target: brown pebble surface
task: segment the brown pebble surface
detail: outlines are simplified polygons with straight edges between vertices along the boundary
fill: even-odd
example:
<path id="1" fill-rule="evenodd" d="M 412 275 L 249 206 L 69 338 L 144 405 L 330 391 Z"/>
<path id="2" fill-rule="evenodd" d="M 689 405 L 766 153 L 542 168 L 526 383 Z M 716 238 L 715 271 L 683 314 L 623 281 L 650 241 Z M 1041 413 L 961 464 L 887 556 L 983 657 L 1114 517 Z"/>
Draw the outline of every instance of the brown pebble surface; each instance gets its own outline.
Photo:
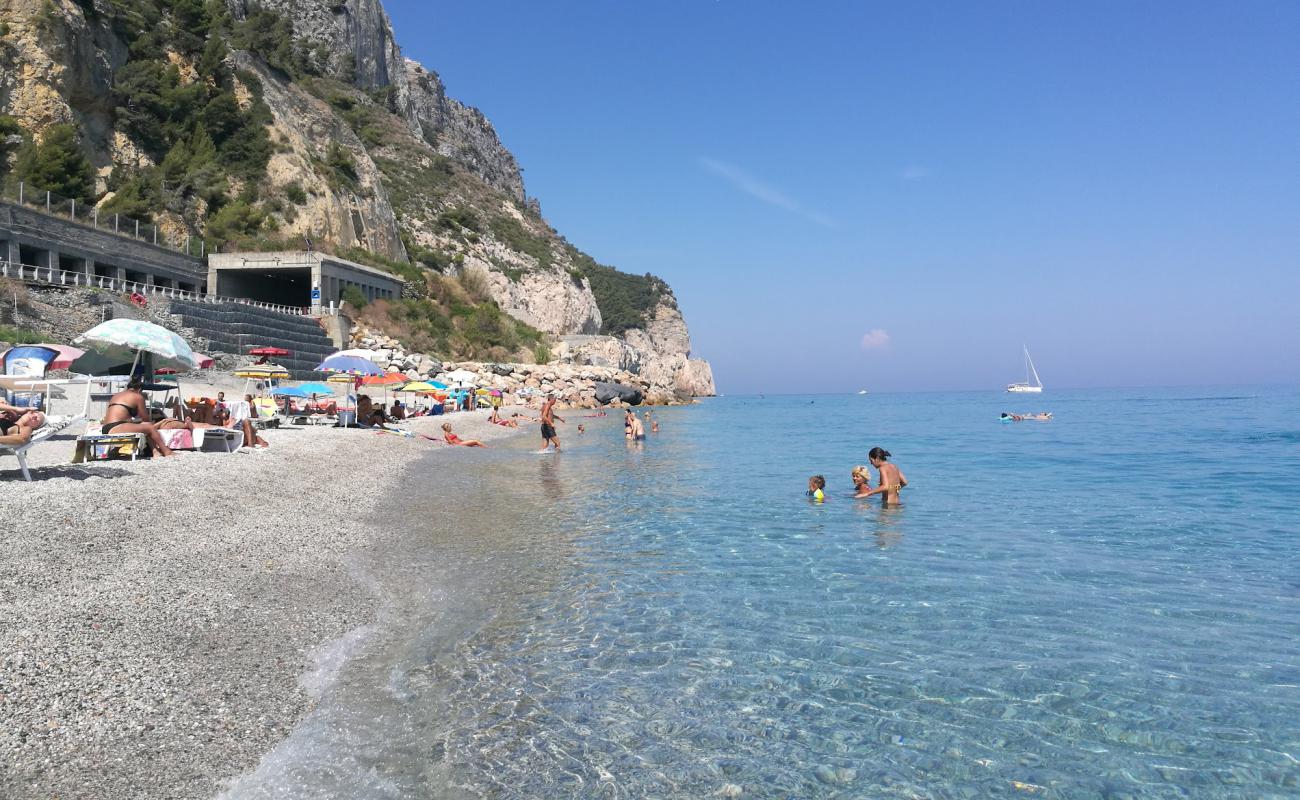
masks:
<path id="1" fill-rule="evenodd" d="M 370 519 L 408 467 L 420 458 L 474 458 L 466 449 L 369 431 L 317 428 L 269 431 L 266 451 L 226 455 L 186 453 L 175 458 L 37 467 L 31 484 L 20 480 L 12 457 L 0 457 L 0 798 L 33 798 L 190 798 L 214 796 L 233 777 L 252 768 L 311 706 L 299 682 L 315 647 L 371 620 L 374 600 L 349 574 L 346 556 L 385 535 Z M 415 420 L 402 426 L 436 437 L 445 418 L 463 438 L 498 439 L 517 432 L 490 424 L 480 412 Z"/>

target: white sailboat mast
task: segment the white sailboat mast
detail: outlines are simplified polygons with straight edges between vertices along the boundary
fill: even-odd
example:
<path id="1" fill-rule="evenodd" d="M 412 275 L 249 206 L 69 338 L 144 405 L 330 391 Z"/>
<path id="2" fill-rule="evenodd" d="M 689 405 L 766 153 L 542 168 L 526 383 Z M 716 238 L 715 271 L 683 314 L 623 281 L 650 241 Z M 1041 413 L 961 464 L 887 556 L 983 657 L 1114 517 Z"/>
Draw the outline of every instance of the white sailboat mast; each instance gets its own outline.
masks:
<path id="1" fill-rule="evenodd" d="M 1033 379 L 1033 385 L 1037 386 L 1041 388 L 1042 384 L 1035 367 L 1029 354 L 1027 349 L 1027 345 L 1022 345 L 1025 354 L 1027 370 L 1026 375 L 1026 381 L 1028 382 L 1029 375 L 1032 373 Z"/>

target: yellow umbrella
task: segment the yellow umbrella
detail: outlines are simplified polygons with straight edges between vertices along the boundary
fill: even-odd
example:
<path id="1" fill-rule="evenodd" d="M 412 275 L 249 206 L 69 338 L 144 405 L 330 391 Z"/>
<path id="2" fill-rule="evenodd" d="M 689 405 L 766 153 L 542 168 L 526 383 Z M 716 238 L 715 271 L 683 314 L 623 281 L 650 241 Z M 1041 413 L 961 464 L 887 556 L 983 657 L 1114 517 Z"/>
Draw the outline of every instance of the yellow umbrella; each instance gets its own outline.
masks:
<path id="1" fill-rule="evenodd" d="M 408 383 L 395 391 L 419 393 L 431 393 L 437 391 L 437 388 L 426 382 L 417 381 Z"/>
<path id="2" fill-rule="evenodd" d="M 288 379 L 291 375 L 285 367 L 273 364 L 262 364 L 243 367 L 233 372 L 234 376 L 260 380 L 281 379 Z"/>
<path id="3" fill-rule="evenodd" d="M 480 388 L 476 390 L 475 394 L 482 396 L 487 395 L 491 392 L 485 388 Z"/>

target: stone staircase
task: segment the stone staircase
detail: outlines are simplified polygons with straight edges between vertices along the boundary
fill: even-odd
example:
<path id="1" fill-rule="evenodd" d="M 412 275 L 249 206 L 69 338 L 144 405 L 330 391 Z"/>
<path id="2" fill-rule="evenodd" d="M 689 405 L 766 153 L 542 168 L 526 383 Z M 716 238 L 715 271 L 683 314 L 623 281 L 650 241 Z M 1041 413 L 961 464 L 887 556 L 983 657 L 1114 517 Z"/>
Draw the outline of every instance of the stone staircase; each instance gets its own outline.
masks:
<path id="1" fill-rule="evenodd" d="M 293 351 L 291 356 L 275 357 L 270 360 L 287 368 L 294 380 L 322 380 L 325 376 L 313 370 L 322 359 L 337 349 L 315 319 L 272 311 L 238 303 L 198 303 L 173 299 L 170 304 L 170 313 L 179 318 L 182 324 L 206 342 L 200 342 L 197 349 L 207 353 L 220 352 L 246 355 L 249 349 L 258 346 L 275 346 Z"/>

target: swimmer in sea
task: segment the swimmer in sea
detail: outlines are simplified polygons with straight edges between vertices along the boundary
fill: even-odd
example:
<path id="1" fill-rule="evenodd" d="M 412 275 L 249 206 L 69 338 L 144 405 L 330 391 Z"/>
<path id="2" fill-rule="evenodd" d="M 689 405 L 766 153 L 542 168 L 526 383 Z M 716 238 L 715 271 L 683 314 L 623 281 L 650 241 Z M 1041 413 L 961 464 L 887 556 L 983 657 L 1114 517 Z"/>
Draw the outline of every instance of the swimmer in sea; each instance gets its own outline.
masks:
<path id="1" fill-rule="evenodd" d="M 809 477 L 807 496 L 815 502 L 820 503 L 824 502 L 825 497 L 824 493 L 825 485 L 825 477 L 819 474 Z"/>
<path id="2" fill-rule="evenodd" d="M 901 500 L 899 493 L 901 489 L 907 485 L 907 480 L 899 468 L 886 460 L 892 455 L 881 447 L 873 447 L 869 453 L 869 463 L 878 470 L 879 479 L 877 487 L 854 495 L 860 498 L 867 498 L 877 494 L 883 494 L 882 504 L 886 506 L 900 504 Z"/>
<path id="3" fill-rule="evenodd" d="M 851 478 L 855 491 L 854 498 L 859 498 L 866 497 L 870 487 L 870 480 L 869 469 L 865 466 L 854 466 L 851 472 Z"/>

